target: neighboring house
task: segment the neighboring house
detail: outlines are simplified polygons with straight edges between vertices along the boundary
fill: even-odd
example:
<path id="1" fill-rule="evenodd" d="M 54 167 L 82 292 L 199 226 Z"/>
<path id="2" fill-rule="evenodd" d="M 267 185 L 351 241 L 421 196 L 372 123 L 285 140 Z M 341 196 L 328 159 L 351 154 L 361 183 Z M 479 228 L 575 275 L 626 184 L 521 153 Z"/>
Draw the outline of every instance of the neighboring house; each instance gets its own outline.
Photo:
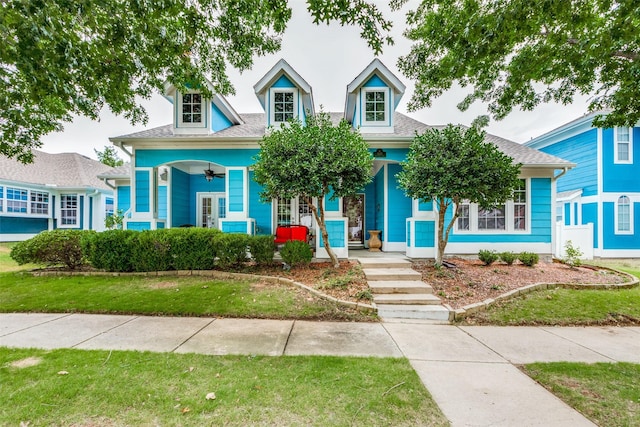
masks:
<path id="1" fill-rule="evenodd" d="M 589 256 L 606 257 L 640 257 L 640 124 L 635 127 L 597 128 L 592 125 L 593 118 L 600 113 L 590 113 L 530 141 L 525 145 L 569 160 L 577 164 L 576 168 L 570 171 L 558 181 L 556 201 L 556 218 L 560 235 L 558 252 L 561 252 L 564 242 L 570 240 Z"/>
<path id="2" fill-rule="evenodd" d="M 172 86 L 166 86 L 165 97 L 174 104 L 173 123 L 133 134 L 111 138 L 111 142 L 131 155 L 131 171 L 111 177 L 108 181 L 117 187 L 116 198 L 117 208 L 127 212 L 124 223 L 126 228 L 139 230 L 186 226 L 215 227 L 227 232 L 274 234 L 278 225 L 299 224 L 310 226 L 312 234 L 318 235 L 317 227 L 308 206 L 300 199 L 278 199 L 264 204 L 259 197 L 260 187 L 252 178 L 251 168 L 262 138 L 270 126 L 277 127 L 294 118 L 303 120 L 315 111 L 311 86 L 282 59 L 253 87 L 265 114 L 238 114 L 223 97 L 216 95 L 209 101 L 195 91 L 180 93 Z M 416 132 L 422 133 L 431 127 L 395 111 L 406 88 L 377 58 L 346 87 L 345 113 L 330 113 L 333 121 L 346 120 L 361 132 L 374 158 L 373 181 L 356 196 L 326 202 L 327 226 L 332 246 L 339 257 L 346 257 L 350 247 L 367 247 L 368 230 L 380 230 L 383 251 L 401 251 L 412 257 L 434 257 L 436 214 L 431 203 L 421 203 L 406 197 L 398 187 L 396 176 Z M 543 255 L 551 255 L 553 234 L 553 196 L 555 192 L 555 175 L 560 170 L 572 167 L 571 163 L 498 137 L 488 136 L 501 150 L 522 164 L 522 182 L 515 199 L 496 209 L 482 211 L 475 203 L 462 206 L 464 214 L 457 222 L 447 247 L 449 254 L 477 254 L 479 249 L 534 251 Z M 322 242 L 314 241 L 317 258 L 327 257 Z"/>
<path id="3" fill-rule="evenodd" d="M 34 150 L 34 162 L 27 165 L 0 155 L 0 241 L 19 241 L 27 239 L 42 231 L 56 229 L 82 229 L 103 230 L 106 215 L 114 211 L 113 189 L 104 182 L 97 178 L 96 174 L 113 169 L 97 161 L 75 153 L 52 154 Z"/>

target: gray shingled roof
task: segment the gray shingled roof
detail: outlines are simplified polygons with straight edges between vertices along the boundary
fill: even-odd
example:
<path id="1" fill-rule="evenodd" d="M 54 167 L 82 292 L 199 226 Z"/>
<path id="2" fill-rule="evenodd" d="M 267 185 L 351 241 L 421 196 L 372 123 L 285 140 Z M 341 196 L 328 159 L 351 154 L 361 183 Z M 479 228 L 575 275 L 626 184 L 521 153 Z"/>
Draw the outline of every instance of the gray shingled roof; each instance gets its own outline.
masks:
<path id="1" fill-rule="evenodd" d="M 53 154 L 35 150 L 33 163 L 25 165 L 14 159 L 10 159 L 4 156 L 0 156 L 0 179 L 42 185 L 54 185 L 60 188 L 91 188 L 107 190 L 111 190 L 97 175 L 114 169 L 97 161 L 76 153 L 67 153 Z"/>
<path id="2" fill-rule="evenodd" d="M 109 179 L 126 178 L 130 178 L 131 174 L 131 163 L 124 163 L 123 165 L 119 166 L 98 174 L 98 178 L 102 179 L 104 178 Z"/>
<path id="3" fill-rule="evenodd" d="M 119 136 L 111 139 L 113 141 L 131 142 L 138 139 L 171 139 L 178 140 L 182 139 L 197 140 L 227 140 L 237 138 L 254 138 L 258 140 L 264 136 L 266 119 L 264 113 L 251 113 L 249 114 L 240 114 L 245 124 L 232 126 L 216 133 L 204 135 L 200 134 L 174 134 L 172 124 L 162 126 L 126 135 Z M 493 143 L 504 153 L 513 158 L 515 162 L 530 166 L 567 167 L 574 167 L 574 164 L 559 158 L 494 135 L 487 134 L 487 140 Z M 394 133 L 367 133 L 362 136 L 366 139 L 371 138 L 387 138 L 391 141 L 395 139 L 410 139 L 417 133 L 422 133 L 430 129 L 436 128 L 440 129 L 446 126 L 430 126 L 396 111 L 394 117 Z M 344 113 L 338 112 L 330 113 L 332 122 L 337 123 L 344 117 Z"/>

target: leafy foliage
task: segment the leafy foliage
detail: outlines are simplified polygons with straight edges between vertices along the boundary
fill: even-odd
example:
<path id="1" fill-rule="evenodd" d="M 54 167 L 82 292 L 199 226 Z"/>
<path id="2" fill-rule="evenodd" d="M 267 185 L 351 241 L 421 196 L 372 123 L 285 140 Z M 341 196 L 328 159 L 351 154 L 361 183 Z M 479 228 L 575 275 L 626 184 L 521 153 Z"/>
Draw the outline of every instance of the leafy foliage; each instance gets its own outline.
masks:
<path id="1" fill-rule="evenodd" d="M 514 190 L 519 184 L 520 164 L 514 164 L 512 159 L 498 150 L 496 146 L 484 140 L 486 134 L 475 127 L 465 128 L 458 126 L 449 125 L 442 129 L 434 128 L 416 136 L 411 145 L 406 161 L 401 163 L 403 169 L 397 176 L 400 186 L 408 196 L 425 202 L 433 200 L 437 204 L 438 214 L 437 228 L 438 248 L 436 256 L 436 265 L 441 263 L 450 232 L 459 215 L 458 205 L 465 200 L 476 203 L 485 208 L 490 208 L 503 203 L 512 196 Z M 453 214 L 445 230 L 445 216 L 449 206 L 453 206 Z"/>
<path id="2" fill-rule="evenodd" d="M 134 266 L 132 257 L 134 238 L 137 232 L 132 230 L 126 230 L 114 229 L 95 234 L 84 247 L 85 253 L 91 265 L 95 268 L 113 272 L 129 272 L 134 270 Z"/>
<path id="3" fill-rule="evenodd" d="M 513 253 L 515 252 L 506 251 L 499 254 L 499 256 L 500 260 L 508 265 L 512 265 L 514 263 L 517 258 L 517 254 Z"/>
<path id="4" fill-rule="evenodd" d="M 518 260 L 525 265 L 531 267 L 538 263 L 539 262 L 539 258 L 538 254 L 530 252 L 521 252 L 518 256 Z"/>
<path id="5" fill-rule="evenodd" d="M 568 240 L 565 244 L 565 256 L 563 260 L 570 268 L 574 268 L 580 266 L 582 262 L 580 258 L 583 254 L 578 247 L 574 247 L 572 241 Z"/>
<path id="6" fill-rule="evenodd" d="M 132 0 L 41 1 L 31 0 L 3 0 L 0 12 L 0 95 L 3 107 L 0 111 L 0 153 L 24 162 L 32 161 L 32 149 L 41 146 L 40 138 L 48 133 L 62 130 L 64 122 L 71 122 L 73 115 L 86 116 L 95 120 L 105 105 L 115 114 L 123 115 L 133 123 L 145 123 L 148 115 L 138 100 L 148 98 L 156 91 L 162 91 L 166 80 L 179 88 L 200 87 L 207 97 L 213 92 L 224 94 L 234 93 L 227 75 L 227 65 L 243 71 L 252 67 L 254 57 L 276 52 L 280 49 L 282 36 L 292 12 L 285 0 L 166 0 L 159 2 Z M 391 23 L 384 19 L 373 2 L 362 0 L 347 2 L 335 0 L 313 0 L 308 2 L 308 9 L 316 23 L 335 21 L 341 24 L 357 25 L 362 28 L 362 36 L 376 53 L 380 52 L 384 43 L 390 41 L 384 33 L 390 31 Z"/>
<path id="7" fill-rule="evenodd" d="M 117 211 L 105 217 L 105 228 L 110 229 L 122 229 L 124 220 L 124 213 L 122 209 L 118 209 Z"/>
<path id="8" fill-rule="evenodd" d="M 76 269 L 82 266 L 85 262 L 83 247 L 83 240 L 91 238 L 93 231 L 55 229 L 55 230 L 42 232 L 32 238 L 22 242 L 17 243 L 12 249 L 10 254 L 11 258 L 21 265 L 28 263 L 44 264 L 52 266 L 59 265 L 63 265 L 72 270 Z"/>
<path id="9" fill-rule="evenodd" d="M 469 95 L 458 105 L 463 111 L 477 100 L 489 105 L 489 110 L 496 119 L 504 118 L 515 106 L 529 111 L 542 102 L 570 103 L 576 94 L 594 94 L 589 107 L 590 111 L 613 110 L 608 115 L 599 117 L 593 122 L 598 126 L 608 127 L 614 125 L 634 126 L 640 118 L 640 87 L 637 83 L 640 70 L 640 45 L 638 35 L 640 24 L 640 3 L 635 0 L 550 1 L 534 2 L 523 0 L 423 0 L 415 10 L 407 14 L 407 28 L 405 35 L 414 42 L 410 52 L 399 60 L 398 66 L 407 77 L 415 79 L 416 87 L 409 108 L 414 110 L 428 106 L 454 83 L 471 87 Z M 407 0 L 395 0 L 396 8 Z"/>
<path id="10" fill-rule="evenodd" d="M 302 197 L 309 205 L 320 228 L 325 247 L 334 265 L 338 266 L 338 261 L 330 246 L 325 224 L 324 201 L 326 195 L 333 199 L 353 195 L 371 181 L 371 171 L 373 159 L 362 136 L 343 120 L 335 127 L 327 113 L 321 112 L 315 116 L 307 117 L 306 124 L 296 120 L 269 132 L 262 140 L 260 152 L 255 159 L 254 172 L 254 180 L 264 187 L 260 196 L 267 202 L 279 197 L 289 198 Z M 317 202 L 312 199 L 317 198 Z"/>
<path id="11" fill-rule="evenodd" d="M 246 261 L 249 241 L 249 236 L 245 234 L 227 233 L 221 233 L 214 239 L 216 257 L 217 257 L 216 265 L 222 269 L 234 267 Z"/>
<path id="12" fill-rule="evenodd" d="M 120 166 L 124 164 L 123 160 L 119 158 L 116 148 L 112 146 L 105 146 L 102 152 L 98 150 L 94 149 L 99 161 L 104 164 L 109 166 L 114 167 Z"/>
<path id="13" fill-rule="evenodd" d="M 257 235 L 255 236 L 250 236 L 249 241 L 249 249 L 252 258 L 258 265 L 265 264 L 270 264 L 273 260 L 275 254 L 276 246 L 274 242 L 274 235 Z"/>
<path id="14" fill-rule="evenodd" d="M 485 266 L 488 266 L 498 260 L 499 256 L 495 251 L 489 250 L 480 250 L 478 254 L 478 257 L 480 261 L 482 261 Z"/>
<path id="15" fill-rule="evenodd" d="M 295 240 L 290 240 L 285 243 L 280 251 L 280 255 L 285 263 L 292 267 L 299 265 L 309 264 L 313 256 L 311 249 L 306 242 Z"/>

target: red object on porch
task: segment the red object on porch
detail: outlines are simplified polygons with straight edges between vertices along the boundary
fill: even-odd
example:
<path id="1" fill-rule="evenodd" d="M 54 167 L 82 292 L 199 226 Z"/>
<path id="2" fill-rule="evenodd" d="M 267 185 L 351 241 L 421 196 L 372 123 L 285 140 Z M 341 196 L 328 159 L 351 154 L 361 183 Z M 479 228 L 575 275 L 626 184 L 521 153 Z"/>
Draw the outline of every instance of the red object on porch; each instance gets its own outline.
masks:
<path id="1" fill-rule="evenodd" d="M 297 240 L 307 242 L 308 240 L 308 228 L 303 225 L 289 225 L 287 226 L 278 226 L 276 229 L 275 239 L 274 240 L 275 244 L 283 244 L 290 240 Z"/>

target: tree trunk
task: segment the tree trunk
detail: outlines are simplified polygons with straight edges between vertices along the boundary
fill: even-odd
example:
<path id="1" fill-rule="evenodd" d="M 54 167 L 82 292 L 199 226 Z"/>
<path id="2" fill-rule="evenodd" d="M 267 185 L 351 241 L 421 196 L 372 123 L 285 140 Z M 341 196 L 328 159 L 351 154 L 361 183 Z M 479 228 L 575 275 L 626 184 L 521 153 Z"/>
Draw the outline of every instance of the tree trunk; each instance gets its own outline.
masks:
<path id="1" fill-rule="evenodd" d="M 443 233 L 445 217 L 447 206 L 444 200 L 438 200 L 438 220 L 436 228 L 437 240 L 437 248 L 435 261 L 435 265 L 438 266 L 442 265 L 442 262 L 446 245 L 446 242 L 443 238 Z"/>
<path id="2" fill-rule="evenodd" d="M 329 240 L 328 233 L 326 229 L 325 218 L 324 206 L 323 202 L 324 200 L 324 196 L 318 198 L 318 207 L 315 206 L 310 199 L 307 199 L 307 202 L 310 206 L 320 230 L 322 236 L 322 240 L 325 248 L 329 257 L 334 268 L 339 268 L 339 261 L 337 257 L 333 251 L 330 246 Z"/>

